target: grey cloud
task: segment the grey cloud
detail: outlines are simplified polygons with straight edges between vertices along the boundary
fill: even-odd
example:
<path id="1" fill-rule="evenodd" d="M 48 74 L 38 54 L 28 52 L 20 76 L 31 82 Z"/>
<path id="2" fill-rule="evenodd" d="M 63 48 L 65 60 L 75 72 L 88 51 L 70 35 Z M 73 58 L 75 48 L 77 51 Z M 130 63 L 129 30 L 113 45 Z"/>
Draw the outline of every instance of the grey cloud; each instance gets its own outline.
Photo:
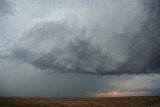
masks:
<path id="1" fill-rule="evenodd" d="M 158 74 L 151 74 L 147 75 L 145 74 L 143 75 L 133 75 L 128 78 L 122 79 L 124 81 L 120 81 L 116 83 L 118 88 L 116 89 L 119 89 L 121 91 L 138 91 L 136 92 L 141 91 L 147 91 L 152 95 L 159 95 L 160 91 L 159 90 L 160 86 L 159 85 L 160 80 L 159 82 L 160 75 Z"/>
<path id="2" fill-rule="evenodd" d="M 6 0 L 0 0 L 0 15 L 7 15 L 8 14 L 13 15 L 13 11 L 12 7 L 8 1 Z"/>
<path id="3" fill-rule="evenodd" d="M 112 71 L 117 66 L 118 62 L 113 59 L 108 55 L 105 53 L 103 51 L 99 46 L 93 44 L 92 41 L 87 38 L 85 38 L 85 31 L 87 31 L 83 28 L 80 28 L 74 24 L 71 23 L 67 21 L 63 21 L 57 22 L 51 21 L 49 22 L 42 22 L 38 24 L 37 24 L 28 32 L 24 35 L 27 35 L 20 39 L 13 50 L 13 54 L 17 57 L 26 62 L 34 66 L 43 70 L 47 69 L 50 70 L 54 70 L 66 72 L 72 72 L 85 73 L 98 74 L 102 72 Z"/>
<path id="4" fill-rule="evenodd" d="M 125 38 L 127 39 L 128 43 L 129 59 L 123 64 L 122 69 L 122 70 L 126 70 L 139 73 L 146 73 L 148 72 L 159 73 L 160 65 L 160 47 L 159 49 L 160 43 L 160 33 L 159 29 L 160 25 L 160 19 L 159 21 L 160 11 L 159 9 L 160 7 L 159 3 L 160 4 L 158 0 L 155 0 L 151 1 L 144 1 L 145 5 L 145 12 L 148 14 L 146 19 L 144 20 L 140 26 L 139 31 L 137 32 L 134 31 L 135 26 L 130 28 L 129 26 L 127 30 L 128 31 L 124 31 Z"/>
<path id="5" fill-rule="evenodd" d="M 118 76 L 112 75 L 101 76 L 93 75 L 79 74 L 67 73 L 61 73 L 45 72 L 35 68 L 29 64 L 25 63 L 23 63 L 23 61 L 16 60 L 4 59 L 0 61 L 0 96 L 4 96 L 31 97 L 69 97 L 73 96 L 75 97 L 84 96 L 88 97 L 89 96 L 93 96 L 94 93 L 105 92 L 117 91 L 124 92 L 132 92 L 137 91 L 135 92 L 147 91 L 153 93 L 150 95 L 159 95 L 160 91 L 160 84 L 159 86 L 160 80 L 160 75 L 122 75 Z"/>
<path id="6" fill-rule="evenodd" d="M 0 96 L 16 96 L 25 97 L 23 96 L 30 97 L 58 97 L 71 97 L 88 96 L 88 93 L 92 92 L 108 90 L 113 90 L 111 89 L 116 87 L 112 85 L 113 81 L 118 79 L 116 77 L 112 78 L 112 76 L 106 76 L 108 77 L 103 76 L 89 75 L 83 74 L 63 73 L 44 72 L 39 69 L 35 69 L 32 65 L 25 63 L 22 61 L 15 59 L 16 60 L 4 59 L 0 61 Z M 107 88 L 106 86 L 107 83 Z"/>
<path id="7" fill-rule="evenodd" d="M 159 28 L 159 8 L 158 1 L 155 0 L 154 2 L 149 2 L 142 4 L 136 5 L 143 2 L 134 3 L 135 6 L 142 6 L 142 8 L 138 9 L 134 12 L 141 12 L 132 17 L 128 20 L 127 19 L 125 25 L 121 24 L 120 22 L 117 24 L 119 27 L 114 28 L 110 27 L 109 29 L 117 33 L 112 34 L 105 31 L 108 27 L 105 25 L 108 24 L 104 21 L 99 21 L 101 15 L 102 15 L 102 18 L 107 18 L 107 13 L 104 16 L 96 11 L 95 10 L 96 14 L 92 16 L 96 19 L 90 20 L 91 21 L 89 26 L 81 26 L 81 22 L 85 21 L 87 20 L 81 20 L 80 22 L 73 20 L 75 18 L 68 18 L 57 21 L 43 21 L 36 24 L 23 34 L 21 39 L 13 46 L 12 52 L 15 57 L 20 59 L 32 65 L 37 68 L 44 70 L 64 72 L 71 72 L 86 73 L 103 75 L 107 74 L 107 75 L 111 74 L 115 75 L 128 74 L 158 73 L 159 73 L 160 61 L 159 62 L 160 57 L 159 42 L 160 44 L 159 33 L 160 35 Z M 108 1 L 109 4 L 115 3 L 116 4 L 108 7 L 112 9 L 112 6 L 118 6 L 123 4 L 128 5 L 128 2 L 124 1 L 122 2 L 116 2 Z M 82 2 L 78 1 L 74 5 L 82 3 L 83 4 L 88 3 L 89 5 L 91 1 Z M 120 19 L 125 19 L 125 15 L 121 15 Z M 103 26 L 96 25 L 95 24 L 100 22 Z M 121 30 L 116 32 L 119 29 L 124 29 L 123 32 L 120 33 Z M 113 25 L 115 27 L 116 25 L 115 23 L 108 23 Z M 158 8 L 150 8 L 154 5 Z M 94 6 L 96 3 L 94 0 L 93 2 Z M 78 19 L 81 14 L 77 15 Z M 136 16 L 135 20 L 131 19 Z M 134 11 L 132 7 L 130 11 Z M 60 2 L 63 8 L 63 3 Z M 89 7 L 91 10 L 92 12 L 92 7 Z M 123 8 L 119 7 L 119 9 L 125 9 Z M 99 9 L 103 11 L 103 8 Z M 124 60 L 118 60 L 120 59 L 126 59 Z M 112 12 L 111 10 L 107 12 Z M 119 19 L 117 17 L 114 19 Z M 68 2 L 72 3 L 73 1 Z M 132 20 L 131 23 L 129 20 Z M 104 11 L 101 13 L 105 13 Z M 126 14 L 125 12 L 122 14 Z M 127 29 L 123 28 L 126 27 Z"/>
<path id="8" fill-rule="evenodd" d="M 117 91 L 122 92 L 148 92 L 152 95 L 160 95 L 160 77 L 159 73 L 160 67 L 159 61 L 160 57 L 160 47 L 159 30 L 160 22 L 159 18 L 160 12 L 159 0 L 0 0 L 0 96 L 36 96 L 53 97 L 84 96 L 93 96 L 92 94 L 96 93 Z"/>

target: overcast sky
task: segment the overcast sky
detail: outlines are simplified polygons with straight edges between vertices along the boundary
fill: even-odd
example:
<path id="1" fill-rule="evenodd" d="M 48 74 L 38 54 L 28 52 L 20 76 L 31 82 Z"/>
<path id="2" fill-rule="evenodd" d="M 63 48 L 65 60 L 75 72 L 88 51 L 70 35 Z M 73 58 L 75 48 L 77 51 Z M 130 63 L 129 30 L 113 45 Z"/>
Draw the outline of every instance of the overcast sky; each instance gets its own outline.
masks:
<path id="1" fill-rule="evenodd" d="M 159 73 L 160 65 L 160 48 L 159 50 L 160 41 L 159 37 L 160 32 L 157 26 L 160 26 L 158 17 L 160 12 L 156 8 L 151 11 L 150 8 L 159 0 L 154 0 L 154 3 L 141 0 L 87 0 L 33 0 L 0 0 L 0 96 L 49 96 L 53 97 L 80 96 L 119 96 L 142 95 L 160 95 L 160 77 Z"/>

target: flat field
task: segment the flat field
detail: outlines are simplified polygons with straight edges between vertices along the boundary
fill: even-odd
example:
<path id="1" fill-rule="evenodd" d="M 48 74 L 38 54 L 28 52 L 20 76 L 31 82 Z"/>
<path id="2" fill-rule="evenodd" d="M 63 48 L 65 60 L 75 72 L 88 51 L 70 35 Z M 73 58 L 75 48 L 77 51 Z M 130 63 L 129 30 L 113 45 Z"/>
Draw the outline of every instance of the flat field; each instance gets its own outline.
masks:
<path id="1" fill-rule="evenodd" d="M 0 97 L 0 107 L 160 107 L 160 96 L 142 96 L 140 97 L 115 97 L 97 98 L 54 98 L 48 97 L 50 98 L 42 97 Z"/>

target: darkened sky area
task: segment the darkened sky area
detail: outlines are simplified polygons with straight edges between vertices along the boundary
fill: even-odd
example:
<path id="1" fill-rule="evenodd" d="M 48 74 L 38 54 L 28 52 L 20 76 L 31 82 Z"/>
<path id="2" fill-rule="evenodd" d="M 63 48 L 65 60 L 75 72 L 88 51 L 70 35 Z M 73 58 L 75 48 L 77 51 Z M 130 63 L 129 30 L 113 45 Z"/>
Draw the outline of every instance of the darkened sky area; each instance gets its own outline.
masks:
<path id="1" fill-rule="evenodd" d="M 112 94 L 116 92 L 119 96 L 140 95 L 160 95 L 160 47 L 160 0 L 122 0 L 118 1 L 112 0 L 33 0 L 0 0 L 0 96 L 62 96 L 112 96 Z"/>

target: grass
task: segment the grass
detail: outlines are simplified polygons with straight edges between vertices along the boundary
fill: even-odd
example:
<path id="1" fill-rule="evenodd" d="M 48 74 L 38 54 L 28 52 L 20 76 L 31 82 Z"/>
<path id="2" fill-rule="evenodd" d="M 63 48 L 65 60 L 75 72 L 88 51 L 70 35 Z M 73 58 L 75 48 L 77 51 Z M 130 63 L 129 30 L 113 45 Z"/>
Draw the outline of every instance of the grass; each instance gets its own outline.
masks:
<path id="1" fill-rule="evenodd" d="M 0 107 L 160 107 L 160 96 L 143 96 L 141 97 L 117 97 L 99 98 L 50 98 L 28 97 L 0 97 Z M 156 105 L 158 106 L 153 106 Z"/>

